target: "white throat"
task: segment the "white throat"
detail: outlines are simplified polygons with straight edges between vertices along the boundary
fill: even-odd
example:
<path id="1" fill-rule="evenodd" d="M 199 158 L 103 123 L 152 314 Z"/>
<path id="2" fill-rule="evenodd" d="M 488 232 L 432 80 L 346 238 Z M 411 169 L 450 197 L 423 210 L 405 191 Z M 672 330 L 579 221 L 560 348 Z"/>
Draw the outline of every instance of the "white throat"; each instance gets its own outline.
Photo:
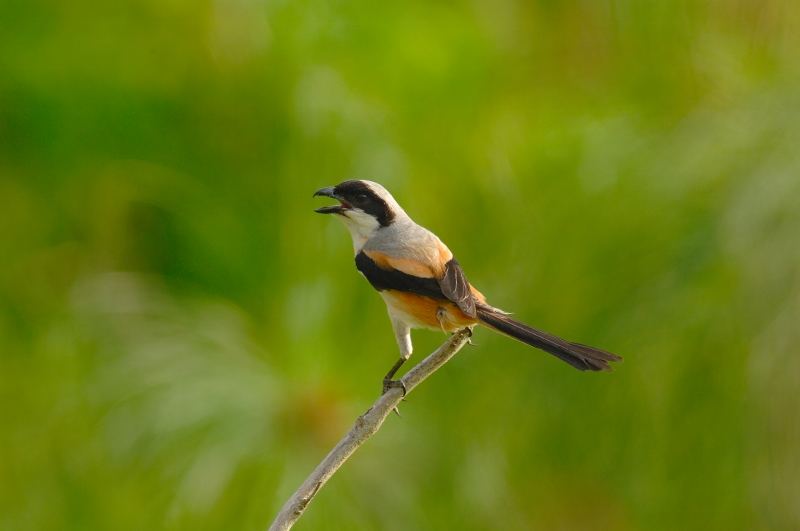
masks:
<path id="1" fill-rule="evenodd" d="M 342 216 L 338 216 L 343 222 L 348 229 L 351 235 L 353 243 L 354 253 L 358 254 L 364 245 L 376 232 L 381 227 L 376 218 L 357 209 L 353 209 L 345 212 Z"/>

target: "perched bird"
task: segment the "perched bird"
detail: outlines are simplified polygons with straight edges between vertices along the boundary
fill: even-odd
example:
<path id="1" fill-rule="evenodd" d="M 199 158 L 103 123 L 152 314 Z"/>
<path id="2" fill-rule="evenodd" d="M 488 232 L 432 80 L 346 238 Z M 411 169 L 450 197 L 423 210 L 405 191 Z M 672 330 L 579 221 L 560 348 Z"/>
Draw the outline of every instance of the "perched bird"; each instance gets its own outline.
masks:
<path id="1" fill-rule="evenodd" d="M 565 340 L 512 319 L 509 314 L 488 304 L 484 296 L 468 282 L 458 262 L 445 244 L 430 231 L 415 223 L 385 188 L 378 183 L 364 180 L 348 180 L 337 185 L 317 190 L 313 195 L 335 198 L 340 204 L 315 209 L 317 213 L 335 215 L 344 222 L 352 237 L 356 267 L 382 296 L 386 304 L 400 352 L 400 358 L 383 379 L 384 390 L 402 384 L 392 379 L 399 368 L 412 355 L 411 328 L 426 328 L 450 332 L 480 324 L 554 355 L 577 369 L 595 371 L 610 369 L 609 362 L 621 360 L 619 356 L 599 349 Z"/>

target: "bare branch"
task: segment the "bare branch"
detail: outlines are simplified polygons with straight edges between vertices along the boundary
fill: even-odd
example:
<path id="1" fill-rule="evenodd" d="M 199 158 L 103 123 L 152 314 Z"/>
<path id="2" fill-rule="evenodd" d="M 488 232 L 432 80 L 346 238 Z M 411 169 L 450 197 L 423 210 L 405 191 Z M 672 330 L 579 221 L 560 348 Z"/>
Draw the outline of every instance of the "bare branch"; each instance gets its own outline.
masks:
<path id="1" fill-rule="evenodd" d="M 269 531 L 285 531 L 290 529 L 299 518 L 321 488 L 357 449 L 369 438 L 378 431 L 387 417 L 403 398 L 402 388 L 396 387 L 388 390 L 362 415 L 357 418 L 353 426 L 287 501 L 282 508 L 269 528 Z M 466 328 L 456 332 L 451 338 L 413 368 L 401 379 L 408 395 L 418 385 L 442 366 L 450 359 L 468 342 L 472 332 Z"/>

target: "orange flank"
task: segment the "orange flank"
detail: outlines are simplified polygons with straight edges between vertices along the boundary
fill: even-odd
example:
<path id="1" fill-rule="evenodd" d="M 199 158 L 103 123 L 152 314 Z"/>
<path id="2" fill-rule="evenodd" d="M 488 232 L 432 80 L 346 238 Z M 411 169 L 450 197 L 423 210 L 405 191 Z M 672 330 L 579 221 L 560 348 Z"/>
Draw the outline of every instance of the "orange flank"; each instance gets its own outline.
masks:
<path id="1" fill-rule="evenodd" d="M 371 250 L 363 251 L 379 268 L 386 270 L 396 270 L 420 278 L 433 278 L 435 275 L 432 268 L 416 260 L 391 257 L 381 252 Z"/>
<path id="2" fill-rule="evenodd" d="M 421 327 L 452 332 L 464 327 L 476 324 L 478 320 L 470 317 L 465 314 L 451 301 L 443 299 L 436 299 L 412 293 L 395 290 L 385 290 L 381 294 L 392 312 L 401 314 L 407 321 Z"/>

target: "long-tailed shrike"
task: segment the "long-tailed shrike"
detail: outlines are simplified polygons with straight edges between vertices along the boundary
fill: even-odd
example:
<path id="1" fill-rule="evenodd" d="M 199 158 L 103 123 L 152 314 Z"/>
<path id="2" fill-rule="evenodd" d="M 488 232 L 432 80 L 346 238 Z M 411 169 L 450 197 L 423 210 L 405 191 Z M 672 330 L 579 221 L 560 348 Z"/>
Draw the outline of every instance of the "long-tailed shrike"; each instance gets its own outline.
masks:
<path id="1" fill-rule="evenodd" d="M 345 223 L 352 237 L 356 267 L 382 296 L 386 304 L 400 352 L 400 358 L 384 378 L 384 390 L 400 384 L 391 378 L 412 353 L 410 329 L 425 328 L 452 332 L 462 328 L 481 324 L 553 355 L 580 370 L 598 371 L 610 369 L 609 362 L 621 360 L 619 356 L 596 348 L 568 341 L 536 329 L 512 319 L 507 313 L 488 304 L 484 296 L 468 282 L 458 262 L 445 244 L 434 234 L 414 222 L 384 187 L 377 183 L 363 180 L 349 180 L 334 186 L 320 189 L 313 195 L 335 198 L 340 204 L 315 209 L 320 214 L 334 214 Z"/>

